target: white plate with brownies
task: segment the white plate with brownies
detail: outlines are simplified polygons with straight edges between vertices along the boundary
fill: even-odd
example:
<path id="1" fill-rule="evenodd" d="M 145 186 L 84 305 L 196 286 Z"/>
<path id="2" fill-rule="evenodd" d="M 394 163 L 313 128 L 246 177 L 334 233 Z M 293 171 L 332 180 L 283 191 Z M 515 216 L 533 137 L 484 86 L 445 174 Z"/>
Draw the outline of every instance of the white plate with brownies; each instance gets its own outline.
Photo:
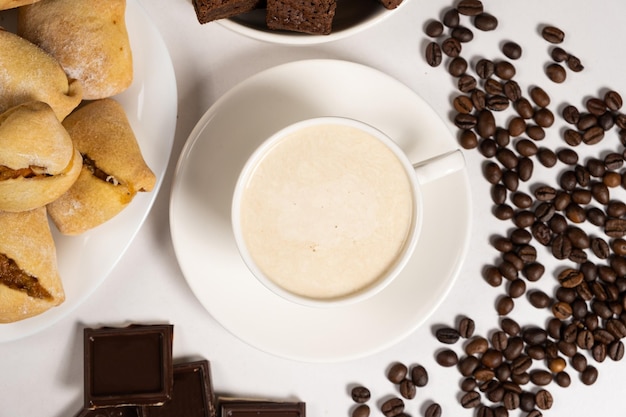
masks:
<path id="1" fill-rule="evenodd" d="M 2 193 L 0 219 L 4 232 L 0 237 L 0 258 L 10 269 L 8 277 L 17 277 L 17 286 L 6 280 L 0 284 L 0 342 L 14 340 L 47 328 L 64 317 L 98 288 L 124 253 L 146 218 L 161 185 L 172 149 L 177 113 L 177 97 L 175 76 L 169 54 L 157 30 L 137 0 L 115 0 L 105 5 L 106 11 L 91 4 L 79 9 L 65 2 L 40 2 L 21 8 L 0 12 L 1 23 L 11 30 L 4 33 L 0 41 L 7 48 L 29 50 L 28 58 L 12 62 L 10 54 L 0 64 L 3 77 L 18 67 L 0 102 L 0 123 L 3 137 L 10 137 L 12 125 L 19 131 L 21 124 L 29 127 L 30 142 L 22 144 L 26 154 L 41 155 L 39 147 L 45 151 L 52 148 L 75 156 L 66 168 L 50 173 L 50 165 L 21 167 L 19 158 L 9 158 L 11 179 L 2 181 L 3 188 L 15 183 L 15 195 L 24 197 L 11 200 L 8 193 Z M 42 18 L 53 33 L 44 35 L 49 42 L 45 55 L 38 47 L 43 40 L 34 38 L 45 31 L 30 31 L 29 24 L 36 24 Z M 102 50 L 114 51 L 119 64 L 98 67 L 96 58 Z M 98 68 L 97 86 L 68 73 L 78 68 L 86 74 L 92 74 L 94 62 Z M 75 47 L 82 44 L 82 58 L 70 65 L 67 60 L 75 60 L 80 54 L 63 55 L 52 49 L 59 44 L 59 50 L 68 52 L 67 41 Z M 82 26 L 83 36 L 76 26 L 65 32 L 81 37 L 80 41 L 64 38 L 54 24 Z M 11 94 L 13 84 L 20 91 L 27 91 L 29 101 L 22 103 L 6 102 L 20 96 Z M 7 173 L 7 155 L 12 155 L 4 142 L 1 164 Z M 50 136 L 41 132 L 54 132 L 56 139 L 50 146 L 41 146 Z M 47 181 L 52 185 L 41 188 L 41 194 L 33 193 L 39 181 Z M 63 20 L 57 16 L 71 14 L 90 18 Z M 50 69 L 37 71 L 35 56 Z M 29 90 L 22 88 L 34 80 L 41 87 Z M 8 232 L 28 239 L 7 239 Z M 54 162 L 60 152 L 48 152 Z M 45 81 L 52 73 L 57 74 L 53 82 Z M 57 194 L 50 194 L 59 186 L 66 187 Z M 29 121 L 38 116 L 37 128 Z M 98 18 L 106 19 L 107 24 L 98 25 Z M 69 13 L 61 7 L 73 7 Z M 112 42 L 117 48 L 107 48 Z"/>
<path id="2" fill-rule="evenodd" d="M 178 161 L 170 202 L 170 225 L 175 252 L 186 280 L 199 300 L 215 319 L 244 342 L 277 356 L 311 362 L 333 362 L 365 356 L 395 344 L 410 333 L 433 313 L 453 284 L 466 254 L 470 227 L 470 201 L 469 182 L 465 168 L 423 186 L 424 202 L 422 237 L 403 271 L 384 289 L 367 299 L 349 304 L 318 308 L 290 301 L 267 288 L 250 271 L 239 254 L 231 224 L 231 209 L 234 188 L 242 168 L 256 147 L 273 133 L 300 120 L 326 116 L 355 118 L 385 131 L 407 154 L 411 160 L 420 161 L 457 149 L 456 141 L 447 127 L 430 106 L 405 85 L 377 70 L 352 62 L 322 59 L 290 62 L 261 72 L 244 81 L 222 96 L 202 117 L 190 135 Z"/>
<path id="3" fill-rule="evenodd" d="M 193 0 L 195 10 L 200 24 L 215 21 L 233 31 L 253 39 L 273 43 L 296 45 L 307 45 L 324 43 L 344 38 L 360 32 L 377 24 L 402 8 L 410 0 L 314 0 L 305 2 L 298 0 L 236 0 L 226 7 L 220 1 L 208 0 Z"/>

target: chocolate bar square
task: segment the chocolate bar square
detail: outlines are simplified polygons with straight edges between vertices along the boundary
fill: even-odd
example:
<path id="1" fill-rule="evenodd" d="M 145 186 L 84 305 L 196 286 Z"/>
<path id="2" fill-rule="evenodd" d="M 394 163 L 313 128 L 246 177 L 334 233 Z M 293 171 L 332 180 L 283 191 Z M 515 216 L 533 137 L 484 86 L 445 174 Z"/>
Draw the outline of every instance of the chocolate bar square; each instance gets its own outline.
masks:
<path id="1" fill-rule="evenodd" d="M 266 22 L 269 29 L 278 30 L 286 30 L 306 33 L 311 34 L 321 34 L 325 35 L 331 32 L 336 9 L 336 0 L 267 0 L 267 7 Z"/>
<path id="2" fill-rule="evenodd" d="M 174 384 L 171 399 L 167 401 L 161 406 L 152 407 L 148 406 L 143 407 L 143 417 L 216 417 L 215 399 L 210 374 L 210 366 L 207 360 L 200 361 L 177 364 L 174 365 Z"/>
<path id="3" fill-rule="evenodd" d="M 212 21 L 236 16 L 240 14 L 249 12 L 263 6 L 265 0 L 193 0 L 193 4 L 197 19 L 202 24 Z"/>
<path id="4" fill-rule="evenodd" d="M 172 345 L 173 325 L 132 325 L 124 328 L 113 328 L 109 327 L 97 329 L 88 328 L 84 330 L 84 376 L 85 408 L 92 409 L 103 407 L 138 405 L 159 405 L 170 399 L 173 385 Z"/>

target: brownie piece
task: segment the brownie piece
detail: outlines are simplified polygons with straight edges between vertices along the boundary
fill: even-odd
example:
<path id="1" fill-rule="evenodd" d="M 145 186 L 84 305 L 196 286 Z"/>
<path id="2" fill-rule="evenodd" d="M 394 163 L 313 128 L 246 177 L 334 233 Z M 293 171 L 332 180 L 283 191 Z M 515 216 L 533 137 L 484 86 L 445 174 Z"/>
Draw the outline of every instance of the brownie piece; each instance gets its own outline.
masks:
<path id="1" fill-rule="evenodd" d="M 329 34 L 331 31 L 336 8 L 336 0 L 267 0 L 267 10 L 266 21 L 269 29 L 280 30 L 286 30 L 312 34 Z"/>
<path id="2" fill-rule="evenodd" d="M 199 22 L 202 24 L 212 21 L 224 18 L 228 18 L 260 8 L 265 6 L 265 0 L 193 0 L 193 5 Z"/>
<path id="3" fill-rule="evenodd" d="M 394 9 L 398 7 L 402 2 L 404 0 L 379 0 L 380 3 L 387 9 Z"/>

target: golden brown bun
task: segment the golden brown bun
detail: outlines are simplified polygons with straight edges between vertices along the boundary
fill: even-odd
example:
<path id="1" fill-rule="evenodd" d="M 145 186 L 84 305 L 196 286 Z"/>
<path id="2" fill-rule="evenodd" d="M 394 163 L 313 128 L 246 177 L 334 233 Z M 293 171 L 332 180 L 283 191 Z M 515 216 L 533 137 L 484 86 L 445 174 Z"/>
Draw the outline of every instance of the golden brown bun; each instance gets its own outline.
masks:
<path id="1" fill-rule="evenodd" d="M 119 103 L 112 99 L 103 99 L 86 104 L 67 117 L 63 123 L 70 135 L 76 147 L 85 158 L 85 162 L 92 161 L 100 172 L 110 177 L 110 182 L 94 176 L 88 164 L 84 164 L 78 179 L 67 192 L 48 206 L 49 215 L 61 233 L 71 235 L 80 234 L 107 221 L 125 208 L 131 202 L 137 191 L 152 191 L 157 178 L 144 161 L 137 141 L 123 109 Z"/>
<path id="2" fill-rule="evenodd" d="M 0 85 L 2 89 L 0 96 L 0 113 L 19 104 L 31 101 L 43 101 L 51 106 L 59 120 L 63 120 L 82 100 L 82 87 L 78 81 L 68 79 L 62 67 L 54 58 L 32 43 L 13 33 L 0 29 Z"/>
<path id="3" fill-rule="evenodd" d="M 0 115 L 0 178 L 0 210 L 15 212 L 30 210 L 44 206 L 65 193 L 77 179 L 82 165 L 82 158 L 74 146 L 68 133 L 56 117 L 51 107 L 44 102 L 30 102 L 13 107 Z"/>
<path id="4" fill-rule="evenodd" d="M 0 323 L 13 322 L 37 315 L 63 302 L 65 297 L 60 277 L 57 268 L 56 251 L 49 226 L 45 208 L 42 207 L 34 210 L 17 213 L 0 212 L 0 263 L 4 264 L 4 269 L 0 266 Z M 6 269 L 7 261 L 14 262 L 18 269 L 28 275 L 27 282 L 32 289 L 29 294 L 20 283 L 22 289 L 12 288 L 8 284 Z M 35 295 L 32 291 L 37 291 L 40 295 Z"/>
<path id="5" fill-rule="evenodd" d="M 70 78 L 78 79 L 83 87 L 83 99 L 92 100 L 113 96 L 123 91 L 131 84 L 133 78 L 132 55 L 125 20 L 126 1 L 122 0 L 43 0 L 37 3 L 20 8 L 18 18 L 18 34 L 38 45 L 57 59 Z"/>
<path id="6" fill-rule="evenodd" d="M 31 4 L 36 2 L 40 0 L 0 0 L 0 10 L 6 10 L 11 9 L 30 4 Z"/>

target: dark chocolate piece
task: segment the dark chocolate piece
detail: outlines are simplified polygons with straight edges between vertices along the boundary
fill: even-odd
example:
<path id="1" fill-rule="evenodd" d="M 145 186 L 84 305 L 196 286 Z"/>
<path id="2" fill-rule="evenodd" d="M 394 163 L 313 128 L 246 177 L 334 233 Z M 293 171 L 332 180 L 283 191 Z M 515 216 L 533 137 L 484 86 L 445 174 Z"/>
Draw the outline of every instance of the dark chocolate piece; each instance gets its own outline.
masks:
<path id="1" fill-rule="evenodd" d="M 265 7 L 265 0 L 194 0 L 192 1 L 198 21 L 202 24 L 212 21 L 232 17 L 255 10 L 262 7 Z"/>
<path id="2" fill-rule="evenodd" d="M 320 34 L 325 35 L 330 34 L 336 10 L 336 0 L 267 0 L 267 6 L 266 23 L 269 29 L 278 30 L 285 30 L 313 34 Z"/>
<path id="3" fill-rule="evenodd" d="M 86 408 L 82 410 L 75 417 L 142 417 L 141 410 L 139 407 L 131 406 L 126 407 L 117 407 L 103 408 L 92 410 Z"/>
<path id="4" fill-rule="evenodd" d="M 210 367 L 209 362 L 205 360 L 200 361 L 178 364 L 174 365 L 174 384 L 171 399 L 167 401 L 161 406 L 152 407 L 148 406 L 143 407 L 143 417 L 216 417 L 215 399 L 210 374 Z"/>
<path id="5" fill-rule="evenodd" d="M 305 402 L 281 402 L 259 401 L 235 400 L 227 400 L 220 403 L 221 413 L 221 417 L 305 417 L 306 413 Z"/>
<path id="6" fill-rule="evenodd" d="M 85 408 L 92 409 L 100 407 L 115 407 L 133 405 L 159 405 L 170 399 L 173 385 L 172 347 L 173 325 L 132 325 L 124 328 L 108 328 L 92 329 L 88 328 L 84 330 L 84 374 Z"/>

